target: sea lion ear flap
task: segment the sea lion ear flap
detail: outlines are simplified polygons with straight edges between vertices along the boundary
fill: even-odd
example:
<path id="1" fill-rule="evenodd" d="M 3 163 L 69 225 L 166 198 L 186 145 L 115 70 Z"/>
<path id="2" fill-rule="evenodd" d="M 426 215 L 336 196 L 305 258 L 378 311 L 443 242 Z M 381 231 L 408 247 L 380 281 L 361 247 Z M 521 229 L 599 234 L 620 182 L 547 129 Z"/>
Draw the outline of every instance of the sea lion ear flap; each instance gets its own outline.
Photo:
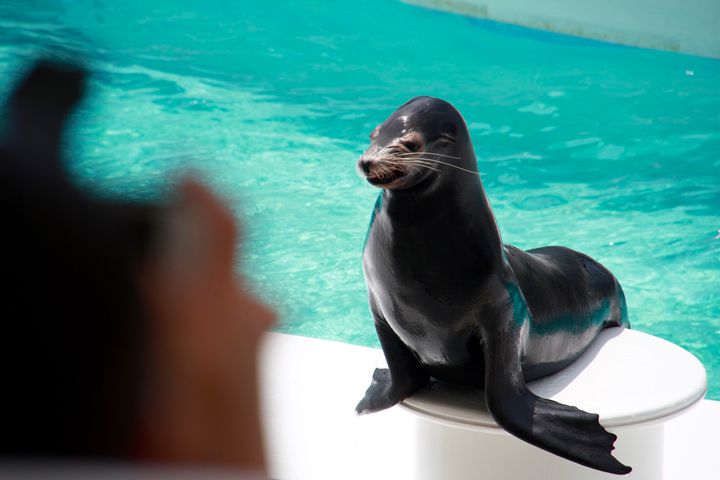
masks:
<path id="1" fill-rule="evenodd" d="M 42 61 L 33 67 L 10 96 L 5 110 L 3 144 L 17 154 L 31 157 L 42 162 L 51 161 L 58 162 L 61 156 L 61 140 L 68 115 L 82 97 L 85 89 L 85 71 L 79 67 L 51 61 Z"/>

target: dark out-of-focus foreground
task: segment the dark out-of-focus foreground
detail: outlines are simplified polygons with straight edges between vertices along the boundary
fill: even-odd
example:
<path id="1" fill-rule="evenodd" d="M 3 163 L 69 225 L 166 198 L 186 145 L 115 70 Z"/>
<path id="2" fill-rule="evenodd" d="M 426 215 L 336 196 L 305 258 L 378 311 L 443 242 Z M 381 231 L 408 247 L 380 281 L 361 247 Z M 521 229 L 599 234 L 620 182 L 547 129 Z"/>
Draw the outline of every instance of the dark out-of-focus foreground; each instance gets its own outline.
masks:
<path id="1" fill-rule="evenodd" d="M 41 61 L 19 82 L 5 105 L 0 153 L 1 254 L 4 280 L 0 303 L 3 332 L 0 338 L 0 374 L 3 379 L 3 394 L 0 398 L 0 458 L 19 460 L 85 458 L 136 461 L 199 463 L 238 467 L 263 474 L 265 468 L 257 409 L 256 361 L 257 343 L 275 315 L 242 288 L 234 272 L 235 222 L 229 210 L 208 188 L 193 178 L 182 180 L 173 195 L 161 204 L 142 203 L 96 197 L 75 186 L 67 171 L 61 147 L 68 116 L 83 96 L 86 74 L 80 67 Z"/>

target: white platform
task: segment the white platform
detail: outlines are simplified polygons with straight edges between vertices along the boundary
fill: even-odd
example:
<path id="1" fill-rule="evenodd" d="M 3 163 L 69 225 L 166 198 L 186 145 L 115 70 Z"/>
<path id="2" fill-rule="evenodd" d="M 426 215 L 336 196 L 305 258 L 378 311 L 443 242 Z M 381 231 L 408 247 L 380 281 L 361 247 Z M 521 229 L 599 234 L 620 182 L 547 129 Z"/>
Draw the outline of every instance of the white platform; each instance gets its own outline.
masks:
<path id="1" fill-rule="evenodd" d="M 380 350 L 283 334 L 269 334 L 263 350 L 262 363 L 263 402 L 271 477 L 278 480 L 375 479 L 411 480 L 416 477 L 414 469 L 414 414 L 398 406 L 380 413 L 359 417 L 354 414 L 354 407 L 364 393 L 376 365 L 382 357 Z M 663 474 L 664 480 L 715 480 L 720 478 L 720 458 L 717 454 L 717 433 L 720 429 L 720 402 L 703 400 L 697 406 L 669 421 L 665 427 Z M 404 434 L 407 442 L 398 442 L 398 433 Z"/>
<path id="2" fill-rule="evenodd" d="M 663 421 L 668 417 L 678 414 L 702 399 L 706 392 L 706 373 L 700 361 L 687 351 L 662 339 L 630 329 L 612 328 L 601 332 L 587 351 L 571 365 L 557 373 L 528 384 L 529 388 L 539 396 L 599 414 L 602 425 L 606 427 L 620 427 L 637 426 Z M 476 395 L 468 389 L 453 389 L 439 383 L 404 401 L 406 407 L 421 413 L 468 425 L 499 429 L 485 407 L 481 391 Z"/>
<path id="3" fill-rule="evenodd" d="M 634 480 L 656 480 L 662 476 L 664 425 L 671 417 L 681 414 L 704 397 L 706 390 L 706 373 L 698 359 L 684 349 L 662 339 L 630 329 L 613 328 L 602 331 L 584 354 L 569 366 L 557 373 L 528 384 L 529 388 L 539 396 L 599 414 L 601 424 L 618 436 L 613 454 L 621 462 L 632 467 L 634 472 L 626 478 Z M 591 470 L 543 451 L 513 437 L 496 424 L 485 405 L 483 392 L 478 389 L 436 383 L 405 400 L 401 405 L 416 413 L 415 453 L 419 480 L 464 480 L 474 477 L 476 471 L 484 471 L 488 478 L 505 478 L 515 480 L 537 480 L 539 471 L 552 480 L 606 480 L 614 477 L 604 472 Z"/>

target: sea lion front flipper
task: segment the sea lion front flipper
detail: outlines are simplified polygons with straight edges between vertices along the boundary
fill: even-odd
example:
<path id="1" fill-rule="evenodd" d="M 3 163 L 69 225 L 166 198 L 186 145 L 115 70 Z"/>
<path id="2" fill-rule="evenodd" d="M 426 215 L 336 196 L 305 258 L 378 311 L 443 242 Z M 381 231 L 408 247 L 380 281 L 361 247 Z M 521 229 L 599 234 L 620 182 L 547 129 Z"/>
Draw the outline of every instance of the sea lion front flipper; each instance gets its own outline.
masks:
<path id="1" fill-rule="evenodd" d="M 498 323 L 493 330 L 482 332 L 486 338 L 493 338 L 493 342 L 485 342 L 484 351 L 486 365 L 485 378 L 485 392 L 488 409 L 497 423 L 510 433 L 527 442 L 552 453 L 585 466 L 613 474 L 628 474 L 632 469 L 618 461 L 611 453 L 616 436 L 606 431 L 598 422 L 598 415 L 536 396 L 527 388 L 522 373 L 521 362 L 522 328 L 529 319 L 528 307 L 522 308 L 522 298 L 511 295 L 511 304 L 504 321 Z"/>
<path id="2" fill-rule="evenodd" d="M 370 413 L 386 409 L 396 404 L 414 393 L 429 382 L 429 376 L 424 370 L 415 356 L 412 352 L 391 329 L 374 306 L 371 298 L 371 310 L 375 319 L 375 326 L 389 369 L 375 369 L 372 381 L 363 398 L 356 407 L 356 413 L 361 414 Z"/>

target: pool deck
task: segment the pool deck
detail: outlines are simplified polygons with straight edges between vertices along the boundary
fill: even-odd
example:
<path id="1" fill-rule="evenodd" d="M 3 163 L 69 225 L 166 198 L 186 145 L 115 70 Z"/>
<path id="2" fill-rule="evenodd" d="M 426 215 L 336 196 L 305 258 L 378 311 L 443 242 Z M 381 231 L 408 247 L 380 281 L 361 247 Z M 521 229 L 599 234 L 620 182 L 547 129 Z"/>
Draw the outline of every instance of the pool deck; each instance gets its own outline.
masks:
<path id="1" fill-rule="evenodd" d="M 412 417 L 407 410 L 396 407 L 380 413 L 358 417 L 352 409 L 365 392 L 373 370 L 382 360 L 382 353 L 376 349 L 272 332 L 267 337 L 261 353 L 261 374 L 263 405 L 263 416 L 271 478 L 279 480 L 412 479 Z M 707 480 L 720 478 L 720 458 L 717 454 L 717 433 L 720 428 L 720 401 L 702 400 L 697 406 L 667 422 L 665 430 L 664 480 Z M 397 444 L 398 432 L 407 432 L 408 441 Z"/>

